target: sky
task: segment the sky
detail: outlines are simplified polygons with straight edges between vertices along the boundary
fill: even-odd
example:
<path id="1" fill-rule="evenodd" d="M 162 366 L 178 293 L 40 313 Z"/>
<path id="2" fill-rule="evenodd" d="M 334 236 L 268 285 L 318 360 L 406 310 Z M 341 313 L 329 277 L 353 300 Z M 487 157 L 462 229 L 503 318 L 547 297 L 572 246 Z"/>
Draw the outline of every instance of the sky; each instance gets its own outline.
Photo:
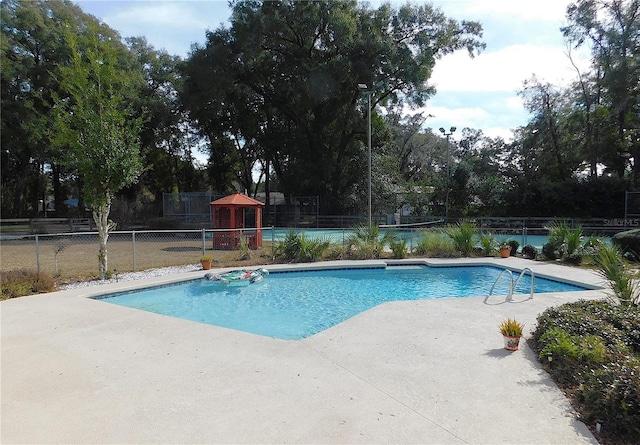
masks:
<path id="1" fill-rule="evenodd" d="M 565 18 L 566 6 L 572 2 L 564 0 L 434 0 L 428 2 L 438 7 L 449 17 L 459 20 L 473 20 L 481 23 L 484 31 L 482 40 L 488 45 L 480 55 L 472 59 L 464 49 L 437 61 L 430 83 L 436 87 L 437 92 L 420 111 L 433 116 L 427 119 L 425 126 L 435 129 L 457 127 L 457 131 L 452 137 L 457 140 L 463 127 L 482 130 L 485 135 L 510 140 L 515 128 L 525 126 L 530 118 L 517 93 L 522 87 L 524 81 L 535 75 L 539 80 L 562 86 L 576 79 L 576 71 L 571 65 L 560 27 L 566 24 Z M 76 2 L 85 12 L 93 15 L 120 33 L 122 37 L 144 36 L 153 47 L 186 58 L 194 43 L 202 45 L 206 42 L 206 31 L 228 26 L 230 11 L 226 0 L 139 0 L 135 1 L 113 0 L 77 0 Z M 588 66 L 588 54 L 576 61 L 581 68 Z M 392 6 L 399 6 L 407 1 L 391 0 Z M 412 0 L 413 4 L 428 3 L 422 0 Z M 380 2 L 371 0 L 370 5 L 374 8 Z"/>

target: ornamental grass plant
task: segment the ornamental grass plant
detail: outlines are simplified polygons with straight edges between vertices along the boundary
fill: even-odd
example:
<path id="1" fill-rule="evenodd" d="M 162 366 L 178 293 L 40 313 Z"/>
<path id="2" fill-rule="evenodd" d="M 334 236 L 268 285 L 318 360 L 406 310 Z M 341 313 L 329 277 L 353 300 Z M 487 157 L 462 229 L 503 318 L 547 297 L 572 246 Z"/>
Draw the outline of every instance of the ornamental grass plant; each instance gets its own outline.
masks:
<path id="1" fill-rule="evenodd" d="M 523 333 L 524 325 L 515 319 L 509 318 L 500 323 L 499 328 L 502 335 L 510 337 L 522 337 Z"/>

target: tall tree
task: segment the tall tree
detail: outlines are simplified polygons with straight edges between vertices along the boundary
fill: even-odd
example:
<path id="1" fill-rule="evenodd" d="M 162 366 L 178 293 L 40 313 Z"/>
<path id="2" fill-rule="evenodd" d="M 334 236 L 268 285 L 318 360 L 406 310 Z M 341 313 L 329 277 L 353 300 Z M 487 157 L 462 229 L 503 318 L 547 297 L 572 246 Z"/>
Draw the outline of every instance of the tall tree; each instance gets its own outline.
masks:
<path id="1" fill-rule="evenodd" d="M 42 172 L 47 164 L 54 175 L 54 196 L 58 210 L 62 207 L 63 196 L 60 181 L 56 179 L 63 173 L 60 164 L 61 154 L 50 144 L 51 112 L 52 96 L 59 91 L 59 84 L 55 74 L 59 66 L 65 65 L 70 54 L 63 38 L 63 30 L 77 31 L 87 22 L 94 20 L 69 1 L 19 0 L 9 0 L 0 2 L 1 22 L 1 43 L 0 66 L 2 116 L 0 132 L 3 150 L 2 171 L 2 215 L 26 216 L 28 207 L 32 208 L 29 215 L 34 216 L 38 208 L 38 200 L 45 200 L 44 176 Z"/>
<path id="2" fill-rule="evenodd" d="M 421 105 L 435 91 L 427 84 L 437 58 L 459 49 L 466 49 L 472 54 L 483 48 L 480 25 L 473 22 L 455 22 L 430 5 L 404 5 L 396 11 L 386 3 L 374 11 L 353 1 L 248 1 L 234 1 L 230 29 L 221 28 L 208 34 L 206 46 L 196 47 L 185 67 L 186 88 L 184 97 L 192 116 L 212 141 L 226 134 L 240 134 L 238 140 L 255 148 L 257 155 L 247 158 L 253 160 L 263 157 L 270 163 L 285 193 L 291 195 L 319 195 L 323 213 L 345 212 L 344 203 L 366 170 L 366 105 L 356 85 L 363 84 L 375 89 L 372 106 L 386 100 Z"/>
<path id="3" fill-rule="evenodd" d="M 129 189 L 129 194 L 141 193 L 153 196 L 156 203 L 161 203 L 163 193 L 176 191 L 201 190 L 205 187 L 203 175 L 194 164 L 194 150 L 197 150 L 199 141 L 194 135 L 195 131 L 179 98 L 182 81 L 178 67 L 181 63 L 180 57 L 169 55 L 165 50 L 156 50 L 142 37 L 126 38 L 126 43 L 135 60 L 136 67 L 144 77 L 140 90 L 132 100 L 137 114 L 146 114 L 140 137 L 141 153 L 145 167 L 136 186 Z"/>
<path id="4" fill-rule="evenodd" d="M 67 161 L 82 177 L 85 202 L 91 207 L 98 232 L 99 248 L 98 261 L 100 279 L 105 279 L 108 270 L 107 251 L 107 241 L 114 224 L 109 218 L 112 199 L 118 191 L 136 181 L 142 169 L 139 140 L 142 121 L 130 108 L 131 98 L 127 95 L 139 90 L 142 74 L 133 68 L 134 64 L 130 54 L 118 39 L 113 39 L 97 25 L 89 24 L 82 34 L 77 35 L 67 32 L 65 38 L 71 54 L 69 65 L 60 68 L 60 84 L 66 95 L 58 97 L 55 104 L 56 120 L 54 141 L 60 146 L 68 149 Z"/>
<path id="5" fill-rule="evenodd" d="M 611 169 L 621 177 L 632 158 L 633 182 L 637 187 L 640 182 L 640 0 L 580 0 L 569 5 L 567 9 L 568 25 L 561 29 L 569 43 L 575 47 L 588 46 L 592 54 L 592 69 L 595 82 L 593 89 L 594 100 L 599 107 L 599 114 L 605 126 L 601 131 L 608 143 L 603 145 L 610 148 L 607 161 Z"/>

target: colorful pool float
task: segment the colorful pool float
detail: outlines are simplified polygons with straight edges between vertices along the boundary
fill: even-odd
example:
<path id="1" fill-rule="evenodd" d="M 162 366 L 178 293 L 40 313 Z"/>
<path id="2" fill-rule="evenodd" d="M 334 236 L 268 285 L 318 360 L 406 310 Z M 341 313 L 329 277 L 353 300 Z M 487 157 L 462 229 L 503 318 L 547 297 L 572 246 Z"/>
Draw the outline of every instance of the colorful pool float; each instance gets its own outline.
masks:
<path id="1" fill-rule="evenodd" d="M 220 274 L 207 273 L 203 278 L 213 281 L 219 282 L 222 284 L 233 284 L 237 283 L 246 284 L 253 284 L 260 281 L 269 274 L 268 270 L 261 268 L 262 269 L 248 270 L 236 270 Z"/>

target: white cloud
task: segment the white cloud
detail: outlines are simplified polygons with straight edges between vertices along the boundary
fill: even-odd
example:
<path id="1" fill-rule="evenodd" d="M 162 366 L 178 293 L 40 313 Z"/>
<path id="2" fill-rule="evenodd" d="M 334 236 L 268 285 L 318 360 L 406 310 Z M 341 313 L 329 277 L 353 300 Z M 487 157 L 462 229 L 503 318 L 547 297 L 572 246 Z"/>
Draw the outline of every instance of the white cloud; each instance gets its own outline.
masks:
<path id="1" fill-rule="evenodd" d="M 564 84 L 576 77 L 576 72 L 571 67 L 570 61 L 565 53 L 566 48 L 520 44 L 508 46 L 498 51 L 484 53 L 471 60 L 466 53 L 459 52 L 446 56 L 436 63 L 431 82 L 437 88 L 438 92 L 453 91 L 507 91 L 512 92 L 520 89 L 524 81 L 530 78 L 535 74 L 538 78 L 555 84 Z M 586 62 L 580 59 L 579 63 L 582 67 Z"/>
<path id="2" fill-rule="evenodd" d="M 512 129 L 522 125 L 522 121 L 526 118 L 526 114 L 520 103 L 517 107 L 511 111 L 507 111 L 504 115 L 499 115 L 491 111 L 481 107 L 458 107 L 430 106 L 416 110 L 409 110 L 413 113 L 422 112 L 425 116 L 429 114 L 433 115 L 425 121 L 424 128 L 431 128 L 434 133 L 440 135 L 438 129 L 442 127 L 448 131 L 453 126 L 457 127 L 452 137 L 455 141 L 460 139 L 464 128 L 478 129 L 482 131 L 484 135 L 493 138 L 501 137 L 506 141 L 512 140 L 513 134 Z M 509 122 L 505 122 L 505 116 L 508 116 Z"/>
<path id="3" fill-rule="evenodd" d="M 567 5 L 571 2 L 558 0 L 537 0 L 534 2 L 529 0 L 440 0 L 433 3 L 440 7 L 445 13 L 449 14 L 464 15 L 470 18 L 474 16 L 494 16 L 496 15 L 531 20 L 554 21 L 562 20 L 565 15 Z"/>
<path id="4" fill-rule="evenodd" d="M 228 20 L 230 12 L 227 4 L 223 1 L 160 1 L 156 0 L 148 1 L 84 1 L 77 2 L 84 10 L 97 16 L 111 27 L 119 31 L 122 37 L 145 36 L 151 45 L 157 49 L 164 49 L 171 54 L 186 57 L 193 43 L 204 43 L 206 38 L 205 34 L 208 29 L 215 29 L 222 23 Z"/>

